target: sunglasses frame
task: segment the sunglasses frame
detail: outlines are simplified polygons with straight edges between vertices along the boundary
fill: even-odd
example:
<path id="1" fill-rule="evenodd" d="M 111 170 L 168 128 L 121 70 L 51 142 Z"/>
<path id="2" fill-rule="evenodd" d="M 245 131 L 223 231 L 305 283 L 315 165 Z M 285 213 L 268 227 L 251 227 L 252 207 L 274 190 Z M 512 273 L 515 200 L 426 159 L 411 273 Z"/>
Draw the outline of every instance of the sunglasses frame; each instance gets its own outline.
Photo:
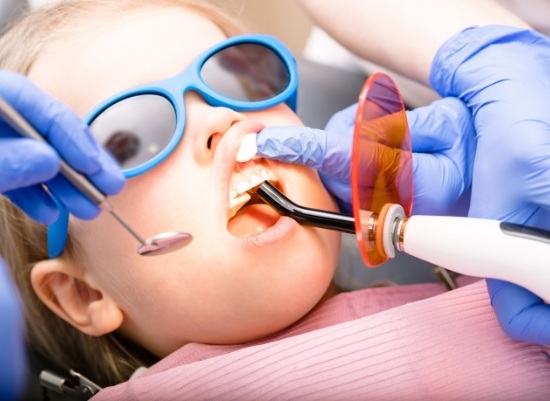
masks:
<path id="1" fill-rule="evenodd" d="M 94 108 L 84 119 L 89 126 L 100 114 L 116 103 L 128 98 L 145 94 L 159 95 L 168 100 L 174 108 L 176 119 L 176 125 L 173 136 L 165 148 L 149 160 L 141 164 L 123 171 L 125 177 L 130 178 L 150 170 L 164 160 L 176 147 L 183 136 L 186 123 L 184 94 L 191 90 L 199 93 L 208 104 L 215 107 L 227 107 L 239 112 L 264 110 L 285 102 L 295 112 L 297 101 L 298 73 L 295 58 L 284 44 L 273 36 L 264 34 L 248 34 L 231 37 L 217 44 L 203 52 L 188 66 L 181 72 L 175 76 L 167 79 L 137 86 L 121 92 L 107 99 Z M 289 81 L 287 87 L 280 93 L 271 98 L 258 101 L 245 101 L 232 99 L 221 94 L 210 88 L 201 77 L 201 69 L 209 58 L 224 49 L 239 44 L 256 44 L 264 46 L 270 49 L 279 57 L 289 74 Z M 61 213 L 55 223 L 48 225 L 47 241 L 49 258 L 54 258 L 61 255 L 65 247 L 68 231 L 69 213 L 52 195 Z"/>

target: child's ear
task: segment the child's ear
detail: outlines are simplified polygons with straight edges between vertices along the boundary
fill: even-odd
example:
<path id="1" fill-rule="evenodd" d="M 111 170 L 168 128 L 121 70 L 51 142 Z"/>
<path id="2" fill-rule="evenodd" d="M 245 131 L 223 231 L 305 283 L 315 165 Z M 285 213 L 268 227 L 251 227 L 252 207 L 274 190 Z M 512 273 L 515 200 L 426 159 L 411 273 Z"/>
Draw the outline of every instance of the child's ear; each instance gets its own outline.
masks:
<path id="1" fill-rule="evenodd" d="M 71 259 L 64 256 L 58 258 L 46 260 L 36 263 L 31 272 L 31 280 L 35 293 L 46 306 L 63 319 L 81 331 L 89 335 L 96 336 L 107 334 L 119 328 L 123 321 L 123 313 L 114 300 L 103 292 L 95 288 L 81 278 L 80 269 Z"/>

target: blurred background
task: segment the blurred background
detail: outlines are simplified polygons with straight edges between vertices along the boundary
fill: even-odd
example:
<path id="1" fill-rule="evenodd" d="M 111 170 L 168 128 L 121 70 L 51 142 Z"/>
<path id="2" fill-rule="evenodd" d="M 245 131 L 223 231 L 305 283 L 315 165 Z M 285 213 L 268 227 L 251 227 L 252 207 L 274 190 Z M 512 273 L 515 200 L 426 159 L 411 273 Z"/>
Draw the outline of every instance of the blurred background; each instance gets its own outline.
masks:
<path id="1" fill-rule="evenodd" d="M 295 54 L 302 54 L 313 26 L 312 21 L 301 7 L 298 0 L 203 0 L 217 4 L 232 11 L 243 18 L 248 25 L 257 32 L 273 34 L 283 41 Z M 503 6 L 518 14 L 538 30 L 548 35 L 550 31 L 547 23 L 549 16 L 545 11 L 550 11 L 550 3 L 546 0 L 505 0 L 498 0 Z M 19 6 L 27 4 L 35 8 L 58 0 L 0 0 L 0 26 L 13 14 L 13 10 Z M 532 7 L 526 7 L 527 2 Z"/>
<path id="2" fill-rule="evenodd" d="M 294 52 L 298 54 L 302 52 L 309 34 L 312 27 L 312 22 L 296 0 L 209 0 L 213 3 L 223 7 L 242 17 L 250 28 L 258 32 L 271 34 L 278 37 Z M 28 4 L 32 7 L 38 7 L 58 0 L 0 0 L 0 27 L 4 25 L 7 20 Z"/>
<path id="3" fill-rule="evenodd" d="M 214 3 L 231 10 L 241 16 L 244 20 L 254 31 L 271 34 L 277 37 L 281 40 L 296 54 L 302 53 L 313 25 L 309 17 L 301 7 L 298 1 L 294 0 L 210 0 Z"/>

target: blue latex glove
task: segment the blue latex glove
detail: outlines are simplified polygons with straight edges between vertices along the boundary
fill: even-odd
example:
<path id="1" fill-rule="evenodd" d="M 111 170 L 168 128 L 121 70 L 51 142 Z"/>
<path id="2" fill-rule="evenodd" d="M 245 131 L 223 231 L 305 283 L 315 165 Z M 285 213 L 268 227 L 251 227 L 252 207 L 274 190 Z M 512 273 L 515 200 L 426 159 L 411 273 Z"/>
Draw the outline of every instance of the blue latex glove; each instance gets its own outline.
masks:
<path id="1" fill-rule="evenodd" d="M 16 290 L 4 262 L 0 258 L 0 367 L 0 400 L 16 400 L 21 394 L 24 383 L 24 376 L 26 364 L 26 357 L 24 345 L 23 324 L 21 303 Z"/>
<path id="2" fill-rule="evenodd" d="M 471 167 L 475 153 L 474 130 L 469 111 L 462 102 L 454 98 L 446 98 L 437 101 L 428 106 L 406 112 L 409 123 L 413 153 L 414 193 L 413 213 L 418 214 L 443 215 L 464 215 L 467 211 L 467 203 L 471 181 Z M 353 105 L 333 115 L 324 130 L 296 126 L 290 127 L 267 127 L 257 135 L 258 153 L 262 156 L 277 160 L 306 165 L 319 170 L 322 181 L 332 195 L 336 197 L 342 212 L 351 213 L 350 166 L 352 138 L 357 105 Z"/>
<path id="3" fill-rule="evenodd" d="M 44 182 L 71 214 L 83 219 L 90 219 L 99 215 L 99 208 L 78 191 L 63 177 L 59 174 L 59 154 L 76 170 L 88 176 L 102 192 L 108 195 L 116 193 L 122 189 L 125 179 L 120 169 L 109 155 L 97 145 L 83 121 L 71 110 L 39 89 L 26 77 L 12 72 L 0 71 L 0 95 L 9 103 L 39 132 L 47 139 L 51 146 L 39 143 L 31 139 L 23 138 L 6 123 L 0 119 L 0 191 L 32 218 L 42 223 L 51 223 L 57 219 L 58 210 L 54 202 L 40 184 Z"/>
<path id="4" fill-rule="evenodd" d="M 438 51 L 433 61 L 430 78 L 432 86 L 443 96 L 456 96 L 463 100 L 472 111 L 477 135 L 477 148 L 474 166 L 470 216 L 503 220 L 550 229 L 550 39 L 532 31 L 502 26 L 471 27 L 449 39 Z M 488 280 L 488 288 L 493 306 L 503 328 L 509 336 L 515 339 L 545 344 L 550 344 L 550 306 L 533 294 L 517 286 L 500 281 Z"/>

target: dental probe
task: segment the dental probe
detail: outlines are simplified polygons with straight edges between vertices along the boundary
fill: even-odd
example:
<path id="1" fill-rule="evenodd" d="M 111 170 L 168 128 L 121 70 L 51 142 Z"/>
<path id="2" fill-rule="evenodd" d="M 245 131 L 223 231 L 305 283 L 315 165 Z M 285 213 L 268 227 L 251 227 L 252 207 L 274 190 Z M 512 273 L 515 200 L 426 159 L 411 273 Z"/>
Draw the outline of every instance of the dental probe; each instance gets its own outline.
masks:
<path id="1" fill-rule="evenodd" d="M 514 283 L 528 289 L 546 301 L 550 302 L 550 232 L 541 229 L 488 219 L 439 216 L 428 216 L 420 215 L 407 217 L 401 205 L 387 203 L 378 214 L 368 212 L 357 223 L 353 217 L 302 207 L 293 203 L 267 181 L 249 191 L 255 193 L 264 201 L 282 214 L 296 219 L 299 223 L 351 233 L 360 233 L 368 247 L 375 247 L 380 252 L 391 258 L 395 257 L 395 248 L 418 258 L 458 273 L 479 277 L 500 279 Z"/>
<path id="2" fill-rule="evenodd" d="M 158 255 L 174 251 L 181 248 L 189 243 L 192 239 L 191 234 L 180 232 L 169 232 L 161 233 L 147 239 L 142 237 L 127 223 L 117 214 L 105 195 L 98 189 L 83 175 L 77 172 L 59 156 L 60 160 L 60 172 L 66 178 L 80 191 L 102 209 L 107 211 L 141 244 L 138 248 L 139 255 Z M 0 96 L 0 115 L 8 124 L 22 135 L 29 138 L 48 144 L 46 140 L 6 101 Z"/>

